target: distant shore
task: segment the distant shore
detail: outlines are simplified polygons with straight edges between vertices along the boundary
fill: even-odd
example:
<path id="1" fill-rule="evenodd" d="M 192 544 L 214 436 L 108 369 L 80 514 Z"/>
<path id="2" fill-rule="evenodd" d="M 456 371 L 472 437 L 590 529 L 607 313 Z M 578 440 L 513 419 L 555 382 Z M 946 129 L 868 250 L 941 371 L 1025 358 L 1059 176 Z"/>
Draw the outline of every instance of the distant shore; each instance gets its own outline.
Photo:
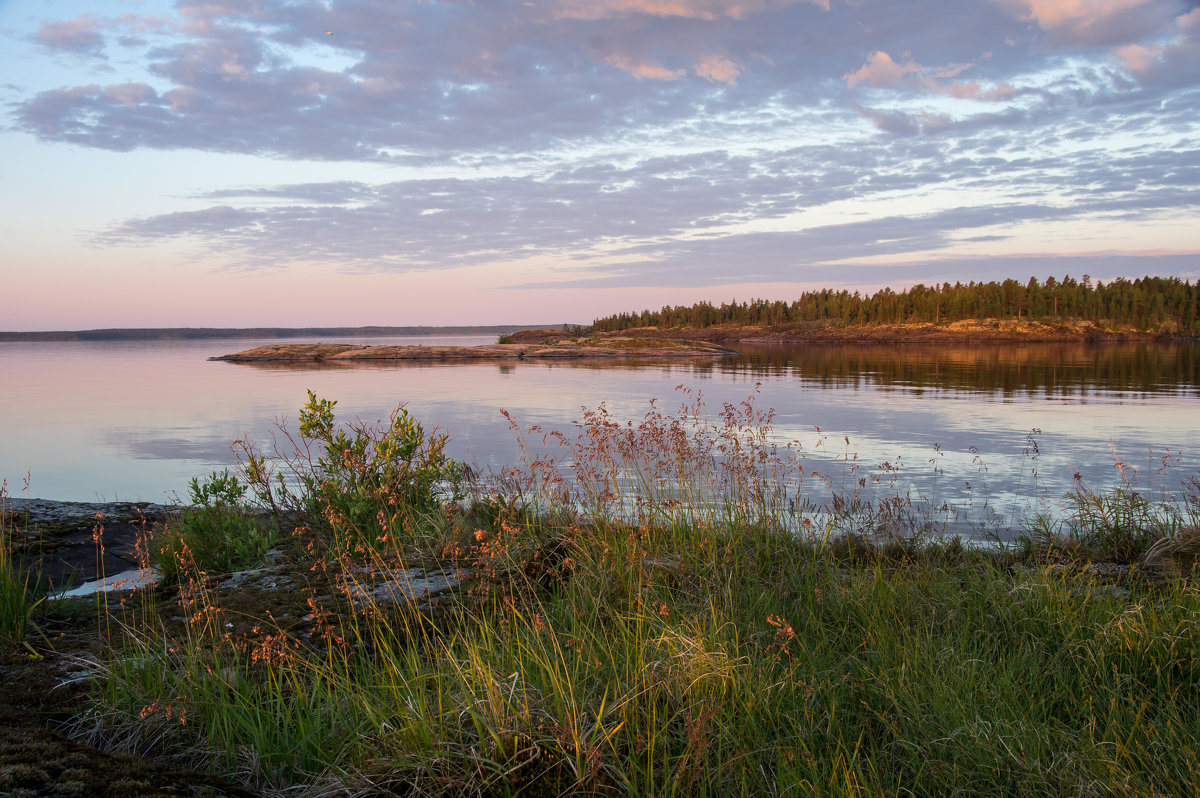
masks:
<path id="1" fill-rule="evenodd" d="M 522 330 L 544 328 L 548 325 L 509 325 L 402 326 L 318 327 L 189 328 L 120 328 L 67 331 L 0 331 L 0 342 L 110 341 L 159 340 L 191 340 L 259 338 L 343 337 L 358 338 L 402 336 L 485 335 L 500 335 Z"/>
<path id="2" fill-rule="evenodd" d="M 510 336 L 516 344 L 555 343 L 585 336 L 599 342 L 613 337 L 719 343 L 909 343 L 1075 341 L 1193 340 L 1194 336 L 1180 335 L 1170 324 L 1151 330 L 1084 320 L 1039 321 L 983 318 L 941 323 L 924 322 L 858 325 L 827 321 L 800 322 L 776 326 L 715 325 L 711 326 L 636 327 L 615 332 L 594 332 L 588 327 L 573 326 L 569 331 L 561 325 L 500 325 L 316 327 L 196 328 L 120 328 L 67 331 L 0 331 L 0 342 L 132 341 L 205 340 L 271 338 L 347 339 L 409 336 L 416 337 L 464 335 Z"/>

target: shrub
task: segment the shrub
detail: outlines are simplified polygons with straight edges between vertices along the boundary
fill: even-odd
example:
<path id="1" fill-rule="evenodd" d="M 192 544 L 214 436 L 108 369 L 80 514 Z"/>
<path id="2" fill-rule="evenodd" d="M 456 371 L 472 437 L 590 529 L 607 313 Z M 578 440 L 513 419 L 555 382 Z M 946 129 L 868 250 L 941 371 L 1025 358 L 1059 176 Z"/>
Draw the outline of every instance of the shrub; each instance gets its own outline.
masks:
<path id="1" fill-rule="evenodd" d="M 281 427 L 284 438 L 291 442 L 293 451 L 268 461 L 247 441 L 241 442 L 242 470 L 260 498 L 277 512 L 298 511 L 310 525 L 356 542 L 374 544 L 394 531 L 409 534 L 428 529 L 430 520 L 444 520 L 444 504 L 461 498 L 462 467 L 445 453 L 447 435 L 429 432 L 400 405 L 386 422 L 337 424 L 334 412 L 336 401 L 319 398 L 311 390 L 299 416 L 300 441 Z"/>
<path id="2" fill-rule="evenodd" d="M 156 566 L 168 582 L 179 581 L 181 567 L 194 568 L 201 571 L 223 572 L 250 566 L 259 562 L 277 536 L 275 525 L 257 513 L 244 499 L 248 487 L 226 469 L 221 472 L 214 472 L 203 481 L 193 477 L 189 487 L 190 504 L 181 510 L 177 521 L 167 523 L 155 537 L 152 554 Z"/>

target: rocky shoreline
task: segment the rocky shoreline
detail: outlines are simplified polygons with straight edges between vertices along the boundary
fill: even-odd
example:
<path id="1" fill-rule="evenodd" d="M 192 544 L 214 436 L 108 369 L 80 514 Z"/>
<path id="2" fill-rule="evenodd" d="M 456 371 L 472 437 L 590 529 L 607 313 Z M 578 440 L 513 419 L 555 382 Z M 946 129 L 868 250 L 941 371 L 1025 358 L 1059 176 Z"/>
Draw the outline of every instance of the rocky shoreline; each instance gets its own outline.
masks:
<path id="1" fill-rule="evenodd" d="M 149 525 L 165 520 L 176 510 L 173 506 L 144 502 L 83 502 L 2 496 L 0 500 L 0 519 L 20 567 L 37 580 L 37 588 L 48 599 L 26 644 L 0 645 L 0 679 L 6 686 L 0 698 L 0 795 L 118 798 L 179 796 L 249 798 L 255 794 L 212 775 L 168 762 L 88 745 L 67 732 L 90 701 L 91 663 L 102 661 L 106 651 L 102 633 L 80 608 L 96 609 L 90 592 L 76 601 L 58 601 L 71 586 L 90 581 L 102 573 L 113 575 L 139 566 L 137 543 Z"/>
<path id="2" fill-rule="evenodd" d="M 149 502 L 90 502 L 4 497 L 0 522 L 8 525 L 13 551 L 24 569 L 36 574 L 49 593 L 63 591 L 94 579 L 103 574 L 118 574 L 141 566 L 137 548 L 139 537 L 150 525 L 167 519 L 178 508 Z"/>
<path id="3" fill-rule="evenodd" d="M 269 345 L 215 357 L 208 360 L 240 363 L 271 362 L 420 361 L 469 360 L 501 360 L 505 361 L 634 358 L 720 357 L 738 354 L 733 350 L 713 343 L 687 340 L 653 340 L 621 336 L 599 339 L 583 338 L 532 343 L 510 343 L 476 346 L 421 346 L 322 344 L 283 344 Z"/>

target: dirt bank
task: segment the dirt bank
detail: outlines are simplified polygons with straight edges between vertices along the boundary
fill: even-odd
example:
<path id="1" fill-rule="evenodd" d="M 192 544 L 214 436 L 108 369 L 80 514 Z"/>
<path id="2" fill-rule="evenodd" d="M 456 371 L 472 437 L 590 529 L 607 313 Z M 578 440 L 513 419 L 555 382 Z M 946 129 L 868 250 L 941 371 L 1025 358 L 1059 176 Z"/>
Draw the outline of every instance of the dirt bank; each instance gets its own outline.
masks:
<path id="1" fill-rule="evenodd" d="M 783 327 L 719 326 L 700 328 L 639 328 L 623 331 L 618 335 L 647 339 L 707 341 L 717 343 L 748 342 L 811 343 L 1000 343 L 1046 341 L 1105 341 L 1150 340 L 1173 337 L 1154 332 L 1100 325 L 1087 320 L 1049 323 L 1023 320 L 973 319 L 943 324 L 922 323 L 851 326 L 825 322 L 810 322 Z M 600 341 L 608 334 L 601 333 L 597 336 Z"/>

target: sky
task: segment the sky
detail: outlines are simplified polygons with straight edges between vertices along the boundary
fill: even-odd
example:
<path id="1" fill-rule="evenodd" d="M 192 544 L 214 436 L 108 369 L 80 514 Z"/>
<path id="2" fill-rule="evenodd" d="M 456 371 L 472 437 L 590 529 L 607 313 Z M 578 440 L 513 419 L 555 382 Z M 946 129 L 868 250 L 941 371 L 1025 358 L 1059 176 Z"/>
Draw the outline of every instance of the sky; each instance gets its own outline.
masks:
<path id="1" fill-rule="evenodd" d="M 1014 277 L 1200 276 L 1200 2 L 1193 0 L 454 0 L 0 0 L 0 331 L 185 326 L 423 325 L 587 322 L 610 313 L 706 300 L 787 299 L 820 287 L 856 290 Z"/>

